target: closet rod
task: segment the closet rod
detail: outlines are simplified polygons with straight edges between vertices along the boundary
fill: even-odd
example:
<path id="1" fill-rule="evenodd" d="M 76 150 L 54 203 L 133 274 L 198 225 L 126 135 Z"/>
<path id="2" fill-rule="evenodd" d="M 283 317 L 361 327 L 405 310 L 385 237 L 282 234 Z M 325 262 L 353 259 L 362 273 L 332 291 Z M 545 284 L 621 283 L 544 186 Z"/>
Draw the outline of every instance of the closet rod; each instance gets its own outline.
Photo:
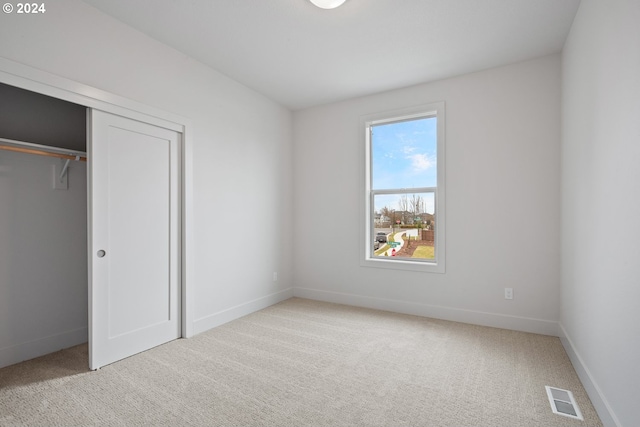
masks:
<path id="1" fill-rule="evenodd" d="M 0 138 L 0 150 L 5 150 L 53 157 L 71 160 L 87 161 L 87 154 L 84 152 L 49 146 L 2 138 Z"/>

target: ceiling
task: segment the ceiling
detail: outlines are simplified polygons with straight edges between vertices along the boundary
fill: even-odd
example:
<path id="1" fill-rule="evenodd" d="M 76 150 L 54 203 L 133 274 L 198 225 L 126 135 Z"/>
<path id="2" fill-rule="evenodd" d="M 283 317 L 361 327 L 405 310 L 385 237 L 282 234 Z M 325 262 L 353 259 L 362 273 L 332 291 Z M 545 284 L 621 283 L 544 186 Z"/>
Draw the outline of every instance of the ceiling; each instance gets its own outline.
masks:
<path id="1" fill-rule="evenodd" d="M 562 49 L 579 5 L 579 0 L 348 0 L 339 8 L 332 10 L 319 9 L 305 0 L 83 0 L 95 7 L 157 40 L 194 58 L 292 110 L 305 108 L 463 74 L 558 52 Z"/>

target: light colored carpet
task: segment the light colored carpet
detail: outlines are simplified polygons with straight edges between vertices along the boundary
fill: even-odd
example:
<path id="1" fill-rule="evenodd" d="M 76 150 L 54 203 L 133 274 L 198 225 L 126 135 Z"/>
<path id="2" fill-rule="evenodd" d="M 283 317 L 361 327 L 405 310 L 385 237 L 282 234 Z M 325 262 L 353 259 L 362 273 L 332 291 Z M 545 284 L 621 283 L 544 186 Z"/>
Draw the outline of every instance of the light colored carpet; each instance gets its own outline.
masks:
<path id="1" fill-rule="evenodd" d="M 0 426 L 146 425 L 195 426 L 484 426 L 499 427 L 602 426 L 561 345 L 557 338 L 293 298 L 189 339 L 177 340 L 93 372 L 87 372 L 87 346 L 76 347 L 0 370 Z M 551 413 L 544 385 L 572 390 L 585 418 L 584 423 Z"/>

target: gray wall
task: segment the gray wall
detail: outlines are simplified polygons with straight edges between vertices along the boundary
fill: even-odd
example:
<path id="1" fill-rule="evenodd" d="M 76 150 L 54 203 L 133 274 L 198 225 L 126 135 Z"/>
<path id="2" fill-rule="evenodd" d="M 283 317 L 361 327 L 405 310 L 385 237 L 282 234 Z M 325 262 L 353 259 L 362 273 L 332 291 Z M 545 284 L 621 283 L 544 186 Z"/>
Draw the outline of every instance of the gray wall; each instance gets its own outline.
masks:
<path id="1" fill-rule="evenodd" d="M 582 0 L 563 54 L 562 223 L 562 298 L 561 321 L 564 335 L 563 341 L 600 415 L 608 426 L 636 426 L 640 421 L 640 368 L 638 364 L 640 352 L 640 209 L 640 5 L 638 1 L 613 0 L 605 2 L 598 0 Z"/>
<path id="2" fill-rule="evenodd" d="M 0 137 L 43 145 L 48 145 L 82 152 L 86 151 L 86 108 L 82 106 L 0 83 Z"/>
<path id="3" fill-rule="evenodd" d="M 69 190 L 54 190 L 52 166 L 61 164 L 59 159 L 5 151 L 0 151 L 0 367 L 87 341 L 87 195 L 86 163 L 72 161 L 68 173 Z"/>
<path id="4" fill-rule="evenodd" d="M 556 334 L 559 317 L 560 242 L 560 55 L 551 56 L 436 82 L 296 112 L 294 116 L 295 236 L 294 274 L 296 295 L 515 329 Z M 445 274 L 400 271 L 360 266 L 361 227 L 363 223 L 364 141 L 359 128 L 360 116 L 438 101 L 446 102 L 446 238 L 447 262 Z M 514 300 L 504 300 L 504 287 L 514 287 Z"/>
<path id="5" fill-rule="evenodd" d="M 0 150 L 0 367 L 87 341 L 87 189 L 86 162 L 72 162 L 67 174 L 68 190 L 53 190 L 53 167 L 61 168 L 63 160 Z M 9 139 L 82 151 L 86 151 L 86 108 L 0 83 L 0 137 Z"/>

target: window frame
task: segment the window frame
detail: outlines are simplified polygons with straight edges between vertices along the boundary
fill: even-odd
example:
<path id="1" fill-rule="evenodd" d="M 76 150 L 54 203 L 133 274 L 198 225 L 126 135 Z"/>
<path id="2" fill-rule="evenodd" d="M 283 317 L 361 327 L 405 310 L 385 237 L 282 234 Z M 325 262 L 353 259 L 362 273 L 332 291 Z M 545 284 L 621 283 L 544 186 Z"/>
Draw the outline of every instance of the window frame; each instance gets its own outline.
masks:
<path id="1" fill-rule="evenodd" d="M 445 102 L 436 102 L 398 110 L 388 111 L 362 116 L 360 120 L 360 140 L 364 147 L 363 160 L 364 170 L 361 174 L 363 181 L 362 214 L 365 221 L 360 233 L 361 249 L 361 266 L 367 267 L 384 268 L 399 270 L 408 270 L 435 273 L 445 273 L 445 166 Z M 436 187 L 431 187 L 380 189 L 372 190 L 372 167 L 371 126 L 414 120 L 429 117 L 436 117 L 436 162 L 437 166 L 436 177 Z M 386 194 L 415 194 L 434 192 L 434 212 L 436 220 L 434 230 L 434 260 L 414 260 L 405 258 L 377 257 L 373 255 L 373 242 L 375 230 L 375 215 L 373 201 L 375 195 Z"/>

